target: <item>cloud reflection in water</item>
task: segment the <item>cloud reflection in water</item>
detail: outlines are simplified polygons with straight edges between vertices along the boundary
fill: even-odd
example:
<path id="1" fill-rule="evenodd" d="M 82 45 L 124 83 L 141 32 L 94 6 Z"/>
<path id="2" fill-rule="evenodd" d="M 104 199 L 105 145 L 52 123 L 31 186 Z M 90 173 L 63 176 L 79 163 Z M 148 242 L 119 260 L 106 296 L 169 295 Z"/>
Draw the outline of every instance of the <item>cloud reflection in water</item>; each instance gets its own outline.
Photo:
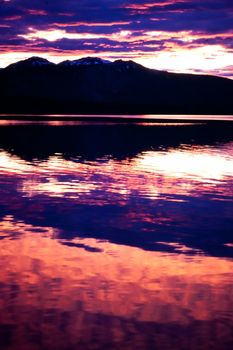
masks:
<path id="1" fill-rule="evenodd" d="M 215 255 L 231 255 L 231 248 L 226 245 L 231 237 L 232 217 L 231 211 L 232 195 L 232 180 L 233 168 L 232 164 L 233 142 L 216 146 L 194 146 L 182 145 L 178 148 L 171 148 L 166 150 L 142 152 L 135 157 L 120 160 L 104 157 L 91 161 L 78 158 L 66 159 L 60 154 L 50 156 L 48 160 L 27 162 L 4 151 L 0 153 L 2 182 L 6 189 L 6 194 L 13 199 L 8 204 L 3 195 L 1 202 L 7 214 L 14 214 L 19 219 L 25 219 L 33 225 L 51 226 L 60 231 L 60 238 L 67 239 L 86 236 L 109 240 L 116 243 L 134 245 L 151 250 L 179 250 L 176 244 L 180 244 L 195 250 L 206 252 Z M 162 245 L 158 242 L 175 242 L 175 245 Z M 7 185 L 6 180 L 14 183 L 14 187 Z M 182 251 L 189 253 L 189 248 Z"/>
<path id="2" fill-rule="evenodd" d="M 7 237 L 0 243 L 0 264 L 6 267 L 0 271 L 1 314 L 4 318 L 0 317 L 0 330 L 9 349 L 16 349 L 19 345 L 25 349 L 39 349 L 43 347 L 61 349 L 75 349 L 79 346 L 90 349 L 101 348 L 107 345 L 114 349 L 118 348 L 127 349 L 133 348 L 144 349 L 147 342 L 165 349 L 196 348 L 198 343 L 207 349 L 225 349 L 233 340 L 230 328 L 233 321 L 231 283 L 233 261 L 228 259 L 200 256 L 187 257 L 182 254 L 163 254 L 97 240 L 93 238 L 75 239 L 75 243 L 99 249 L 95 253 L 89 250 L 60 244 L 53 229 L 42 227 L 34 228 L 39 232 L 34 232 L 32 226 L 16 220 L 12 217 L 5 217 L 0 225 L 1 232 L 9 233 L 9 238 L 12 231 L 20 232 L 20 237 L 14 241 Z M 176 333 L 176 342 L 173 341 Z M 196 336 L 190 337 L 194 332 Z M 207 335 L 211 333 L 211 338 Z"/>

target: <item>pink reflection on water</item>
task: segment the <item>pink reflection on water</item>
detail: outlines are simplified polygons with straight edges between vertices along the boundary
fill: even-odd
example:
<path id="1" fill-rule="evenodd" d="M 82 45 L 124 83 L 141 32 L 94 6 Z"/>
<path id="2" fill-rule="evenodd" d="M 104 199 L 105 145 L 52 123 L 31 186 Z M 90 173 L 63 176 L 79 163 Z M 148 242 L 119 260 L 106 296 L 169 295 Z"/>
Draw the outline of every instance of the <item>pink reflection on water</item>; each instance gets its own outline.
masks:
<path id="1" fill-rule="evenodd" d="M 33 123 L 37 117 L 42 120 L 48 118 L 54 120 L 74 118 L 75 119 L 84 119 L 88 120 L 89 119 L 93 120 L 94 119 L 98 120 L 99 119 L 103 119 L 108 120 L 113 119 L 132 120 L 130 119 L 147 120 L 174 120 L 207 121 L 233 121 L 233 115 L 191 115 L 183 114 L 185 115 L 169 114 L 157 114 L 135 115 L 105 115 L 107 114 L 101 115 L 91 114 L 87 115 L 75 114 L 63 115 L 65 114 L 42 114 L 44 115 L 38 114 L 16 114 L 18 115 L 12 114 L 0 114 L 0 117 L 3 121 L 5 117 L 15 121 L 33 119 L 34 117 Z"/>
<path id="2" fill-rule="evenodd" d="M 94 200 L 92 194 L 95 193 L 94 198 L 98 198 L 99 204 L 109 201 L 119 201 L 126 200 L 130 197 L 137 196 L 153 199 L 162 198 L 172 201 L 185 201 L 187 196 L 196 196 L 209 195 L 217 200 L 230 200 L 233 193 L 232 187 L 223 185 L 225 181 L 232 182 L 233 168 L 233 142 L 226 145 L 214 147 L 183 146 L 178 149 L 172 149 L 161 151 L 150 151 L 144 152 L 133 158 L 122 161 L 107 158 L 99 159 L 95 161 L 81 162 L 78 158 L 74 161 L 64 159 L 60 154 L 50 157 L 47 161 L 28 163 L 17 157 L 4 152 L 0 152 L 0 167 L 1 173 L 18 175 L 21 179 L 18 186 L 18 190 L 28 196 L 34 196 L 40 194 L 45 194 L 52 197 L 65 197 Z"/>

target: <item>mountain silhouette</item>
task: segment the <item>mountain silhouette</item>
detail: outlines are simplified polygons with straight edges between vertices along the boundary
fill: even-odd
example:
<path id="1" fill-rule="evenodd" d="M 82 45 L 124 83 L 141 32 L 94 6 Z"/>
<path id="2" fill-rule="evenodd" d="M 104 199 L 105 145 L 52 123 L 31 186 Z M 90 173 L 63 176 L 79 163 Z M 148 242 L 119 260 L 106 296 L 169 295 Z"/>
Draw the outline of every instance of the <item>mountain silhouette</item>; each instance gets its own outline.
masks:
<path id="1" fill-rule="evenodd" d="M 215 76 L 173 73 L 151 69 L 145 67 L 132 61 L 117 60 L 113 62 L 94 57 L 88 57 L 72 61 L 65 61 L 58 64 L 52 63 L 45 59 L 38 57 L 32 57 L 28 59 L 12 64 L 5 68 L 0 70 L 0 113 L 65 113 L 69 114 L 76 113 L 127 113 L 131 114 L 168 113 L 176 114 L 180 113 L 195 114 L 233 114 L 233 81 L 229 79 Z"/>

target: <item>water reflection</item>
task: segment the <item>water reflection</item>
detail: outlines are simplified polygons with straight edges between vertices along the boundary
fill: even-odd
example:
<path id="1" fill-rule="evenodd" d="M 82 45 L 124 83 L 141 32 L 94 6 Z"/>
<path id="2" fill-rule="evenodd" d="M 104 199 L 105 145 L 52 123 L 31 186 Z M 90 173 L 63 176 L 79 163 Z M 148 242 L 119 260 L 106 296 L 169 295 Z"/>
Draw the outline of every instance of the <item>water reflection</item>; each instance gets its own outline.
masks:
<path id="1" fill-rule="evenodd" d="M 233 197 L 233 143 L 229 128 L 208 126 L 208 125 L 165 125 L 120 126 L 113 129 L 111 125 L 98 126 L 98 140 L 102 140 L 107 134 L 107 140 L 92 144 L 84 137 L 94 135 L 92 141 L 98 141 L 93 127 L 87 128 L 82 125 L 70 128 L 32 125 L 24 130 L 25 144 L 21 143 L 22 135 L 16 134 L 23 128 L 13 125 L 0 128 L 0 144 L 2 148 L 0 155 L 0 265 L 4 267 L 0 271 L 0 343 L 3 349 L 17 350 L 52 349 L 60 350 L 93 349 L 159 349 L 170 350 L 191 349 L 220 350 L 231 349 L 233 342 L 231 329 L 233 322 L 233 295 L 232 291 L 233 251 L 232 229 L 233 225 L 232 207 Z M 115 144 L 119 134 L 123 141 L 123 146 Z M 32 136 L 39 144 L 30 143 Z M 45 138 L 41 139 L 41 131 L 45 131 Z"/>
<path id="2" fill-rule="evenodd" d="M 57 121 L 58 125 L 50 125 L 51 121 L 30 122 L 26 124 L 20 121 L 20 124 L 6 124 L 0 128 L 0 148 L 8 151 L 28 161 L 39 160 L 44 160 L 57 153 L 61 154 L 64 159 L 71 159 L 79 157 L 82 160 L 94 161 L 98 158 L 109 157 L 120 160 L 129 158 L 133 158 L 142 152 L 162 150 L 169 148 L 176 148 L 182 145 L 204 146 L 209 145 L 215 145 L 232 141 L 233 123 L 229 122 L 195 123 L 171 123 L 164 125 L 164 123 L 110 123 L 80 122 L 70 125 L 69 122 L 64 122 Z M 8 123 L 15 123 L 12 120 Z"/>
<path id="3" fill-rule="evenodd" d="M 199 256 L 188 258 L 183 255 L 166 254 L 149 252 L 136 248 L 118 245 L 94 239 L 82 239 L 76 238 L 75 243 L 98 250 L 97 251 L 63 245 L 56 238 L 56 233 L 51 228 L 37 227 L 34 233 L 31 226 L 5 216 L 1 223 L 1 230 L 10 236 L 13 230 L 22 233 L 18 239 L 4 239 L 0 246 L 1 265 L 6 267 L 0 271 L 1 316 L 1 334 L 4 339 L 7 349 L 40 349 L 44 348 L 61 349 L 74 349 L 78 347 L 90 349 L 101 349 L 105 347 L 113 349 L 147 349 L 151 346 L 166 349 L 196 349 L 198 344 L 204 349 L 226 349 L 233 340 L 231 329 L 233 318 L 233 306 L 232 280 L 233 260 Z"/>
<path id="4" fill-rule="evenodd" d="M 233 187 L 233 164 L 232 160 L 233 142 L 216 146 L 204 146 L 182 145 L 178 148 L 173 148 L 162 151 L 147 151 L 121 161 L 106 157 L 90 161 L 83 161 L 79 157 L 67 160 L 60 154 L 52 156 L 47 160 L 28 162 L 3 150 L 0 154 L 0 180 L 5 191 L 0 200 L 2 213 L 15 215 L 18 220 L 25 220 L 32 225 L 50 226 L 61 230 L 60 236 L 72 240 L 75 236 L 107 239 L 115 243 L 126 244 L 151 250 L 174 251 L 180 250 L 178 243 L 190 248 L 184 250 L 188 255 L 192 250 L 219 256 L 232 256 L 232 248 L 227 244 L 232 240 L 231 232 L 233 225 L 232 209 Z M 176 244 L 162 244 L 159 242 L 172 242 Z"/>

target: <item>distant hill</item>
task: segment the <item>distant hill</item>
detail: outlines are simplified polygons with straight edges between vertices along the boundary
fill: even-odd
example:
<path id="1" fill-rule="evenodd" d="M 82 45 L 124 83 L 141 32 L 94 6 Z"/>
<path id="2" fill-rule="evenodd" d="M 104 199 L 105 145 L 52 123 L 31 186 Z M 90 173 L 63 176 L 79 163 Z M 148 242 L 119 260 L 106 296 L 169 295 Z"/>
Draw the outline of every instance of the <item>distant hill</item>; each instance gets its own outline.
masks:
<path id="1" fill-rule="evenodd" d="M 57 64 L 52 63 L 45 59 L 38 57 L 32 57 L 24 61 L 20 61 L 0 70 L 0 113 L 65 113 L 69 114 L 80 113 L 127 113 L 131 114 L 164 113 L 176 114 L 180 113 L 191 114 L 233 114 L 233 80 L 214 76 L 170 73 L 146 68 L 132 61 L 125 61 L 119 60 L 112 62 L 93 57 L 88 57 L 73 61 L 67 61 Z"/>

